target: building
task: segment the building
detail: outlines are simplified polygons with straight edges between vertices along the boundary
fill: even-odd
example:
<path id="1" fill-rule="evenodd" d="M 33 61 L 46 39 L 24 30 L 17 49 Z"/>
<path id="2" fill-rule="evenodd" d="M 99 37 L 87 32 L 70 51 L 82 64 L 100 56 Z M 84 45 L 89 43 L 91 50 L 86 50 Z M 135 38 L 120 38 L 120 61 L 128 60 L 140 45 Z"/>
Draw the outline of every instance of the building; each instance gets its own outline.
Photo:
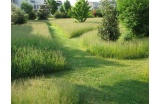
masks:
<path id="1" fill-rule="evenodd" d="M 15 4 L 20 8 L 21 4 L 23 1 L 26 2 L 27 2 L 32 5 L 34 10 L 38 10 L 39 9 L 39 5 L 40 5 L 44 4 L 46 0 L 11 0 L 11 2 Z M 58 11 L 60 11 L 60 5 L 62 5 L 62 1 L 56 1 L 58 7 Z"/>
<path id="2" fill-rule="evenodd" d="M 99 8 L 100 4 L 100 2 L 88 2 L 89 4 L 89 6 L 91 6 L 90 10 L 94 10 Z"/>

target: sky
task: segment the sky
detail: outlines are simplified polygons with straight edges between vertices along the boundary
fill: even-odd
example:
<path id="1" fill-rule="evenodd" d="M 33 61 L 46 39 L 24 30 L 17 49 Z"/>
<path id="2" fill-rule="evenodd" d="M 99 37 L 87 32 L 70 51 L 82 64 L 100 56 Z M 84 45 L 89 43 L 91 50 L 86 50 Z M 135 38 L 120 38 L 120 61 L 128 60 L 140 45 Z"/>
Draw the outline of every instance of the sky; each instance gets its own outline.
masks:
<path id="1" fill-rule="evenodd" d="M 72 6 L 74 6 L 74 5 L 76 2 L 76 0 L 69 0 Z M 101 0 L 88 0 L 88 2 L 99 2 Z M 61 0 L 64 4 L 64 1 L 67 1 L 65 0 Z"/>

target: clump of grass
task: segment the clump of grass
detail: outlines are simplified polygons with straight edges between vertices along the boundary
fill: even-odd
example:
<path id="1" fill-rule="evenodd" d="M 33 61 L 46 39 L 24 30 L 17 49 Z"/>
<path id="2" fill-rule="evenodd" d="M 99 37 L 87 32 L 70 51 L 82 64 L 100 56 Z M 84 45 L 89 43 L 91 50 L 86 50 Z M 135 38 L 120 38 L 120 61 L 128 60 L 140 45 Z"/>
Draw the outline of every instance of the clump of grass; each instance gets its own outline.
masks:
<path id="1" fill-rule="evenodd" d="M 12 83 L 11 90 L 11 103 L 14 104 L 78 104 L 79 98 L 79 97 L 78 93 L 76 89 L 72 84 L 65 82 L 61 80 L 46 80 L 48 81 L 41 79 L 29 79 L 31 80 L 23 81 L 16 81 Z"/>
<path id="2" fill-rule="evenodd" d="M 58 27 L 58 29 L 62 30 L 67 38 L 71 38 L 82 35 L 84 33 L 88 31 L 91 31 L 97 29 L 99 25 L 101 22 L 101 18 L 98 18 L 94 19 L 96 18 L 92 19 L 94 18 L 90 18 L 85 21 L 87 22 L 81 23 L 75 22 L 74 19 L 63 19 L 63 23 L 61 19 L 55 19 L 57 20 L 53 19 L 55 20 L 50 20 L 50 23 L 56 25 L 54 26 Z"/>
<path id="3" fill-rule="evenodd" d="M 45 23 L 41 23 L 35 22 L 34 24 L 30 23 L 23 25 L 19 26 L 19 25 L 12 26 L 12 35 L 11 40 L 12 38 L 11 47 L 11 75 L 12 79 L 31 76 L 43 75 L 47 73 L 55 72 L 63 70 L 65 70 L 67 65 L 66 60 L 61 51 L 58 50 L 58 43 L 55 43 L 52 39 L 50 35 L 49 31 L 46 24 Z M 37 28 L 36 26 L 37 23 Z"/>
<path id="4" fill-rule="evenodd" d="M 85 47 L 87 51 L 94 55 L 105 57 L 112 58 L 129 59 L 139 58 L 143 58 L 148 57 L 149 53 L 149 45 L 148 38 L 141 39 L 137 39 L 130 41 L 116 41 L 118 42 L 106 41 L 108 42 L 103 41 L 98 37 L 97 32 L 96 30 L 89 32 L 84 34 L 81 38 L 82 38 L 82 43 L 83 47 Z"/>

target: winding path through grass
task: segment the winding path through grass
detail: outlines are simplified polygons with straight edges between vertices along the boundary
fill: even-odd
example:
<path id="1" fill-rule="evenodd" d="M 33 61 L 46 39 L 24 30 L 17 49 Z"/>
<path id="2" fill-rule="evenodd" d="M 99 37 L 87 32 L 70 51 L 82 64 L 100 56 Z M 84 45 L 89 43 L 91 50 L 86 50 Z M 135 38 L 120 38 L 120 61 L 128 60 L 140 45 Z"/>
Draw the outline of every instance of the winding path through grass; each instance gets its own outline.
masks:
<path id="1" fill-rule="evenodd" d="M 79 38 L 68 39 L 64 37 L 64 35 L 62 31 L 61 31 L 53 25 L 51 20 L 51 23 L 47 23 L 53 39 L 53 41 L 57 42 L 59 46 L 59 48 L 63 53 L 66 58 L 71 70 L 64 71 L 60 72 L 50 75 L 46 76 L 46 79 L 61 79 L 67 82 L 69 82 L 76 86 L 76 87 L 80 94 L 80 104 L 118 104 L 133 104 L 137 103 L 146 104 L 149 102 L 148 96 L 149 98 L 148 90 L 149 92 L 149 87 L 148 82 L 149 84 L 148 75 L 148 59 L 130 60 L 105 59 L 99 57 L 93 56 L 83 50 L 80 45 Z"/>

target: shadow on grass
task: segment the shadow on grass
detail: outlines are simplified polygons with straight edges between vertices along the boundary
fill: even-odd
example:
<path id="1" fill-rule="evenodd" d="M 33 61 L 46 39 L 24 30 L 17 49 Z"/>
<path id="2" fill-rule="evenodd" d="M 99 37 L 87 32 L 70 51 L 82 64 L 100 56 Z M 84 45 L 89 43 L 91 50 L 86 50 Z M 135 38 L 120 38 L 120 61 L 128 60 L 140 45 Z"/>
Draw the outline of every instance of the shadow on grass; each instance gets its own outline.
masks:
<path id="1" fill-rule="evenodd" d="M 80 98 L 79 103 L 80 104 L 148 104 L 149 102 L 149 83 L 148 83 L 132 80 L 128 81 L 125 81 L 119 82 L 112 86 L 99 86 L 98 90 L 94 88 L 82 85 L 78 85 L 76 86 L 79 91 Z"/>
<path id="2" fill-rule="evenodd" d="M 109 60 L 93 56 L 87 52 L 80 50 L 79 47 L 76 47 L 74 46 L 75 44 L 71 43 L 72 45 L 69 46 L 66 46 L 66 42 L 67 44 L 70 44 L 70 43 L 67 43 L 67 41 L 73 41 L 71 39 L 67 39 L 67 38 L 63 37 L 63 32 L 59 31 L 56 28 L 52 26 L 52 24 L 47 21 L 46 22 L 47 25 L 48 25 L 49 31 L 50 31 L 52 38 L 55 43 L 58 43 L 58 47 L 60 51 L 62 51 L 63 54 L 64 54 L 65 57 L 66 57 L 67 63 L 70 68 L 70 69 L 74 70 L 74 69 L 80 69 L 83 70 L 83 68 L 91 67 L 90 68 L 98 68 L 98 67 L 103 67 L 105 65 L 105 66 L 119 66 L 119 67 L 125 67 L 126 65 L 114 61 L 111 61 Z M 59 76 L 60 77 L 62 75 L 62 76 L 70 72 L 68 70 L 63 72 L 61 72 L 58 74 L 54 76 Z M 72 46 L 73 45 L 73 47 Z M 61 35 L 60 35 L 61 34 Z"/>
<path id="3" fill-rule="evenodd" d="M 53 25 L 47 21 L 40 21 L 46 23 L 50 32 L 52 39 L 48 40 L 47 38 L 42 38 L 44 37 L 37 36 L 34 34 L 32 34 L 32 30 L 33 30 L 31 26 L 27 25 L 22 25 L 25 26 L 21 29 L 24 29 L 25 32 L 27 28 L 27 34 L 24 34 L 28 36 L 29 33 L 29 39 L 27 40 L 24 38 L 21 39 L 16 41 L 12 41 L 12 44 L 15 44 L 17 48 L 34 47 L 36 50 L 41 51 L 51 51 L 58 50 L 62 51 L 64 57 L 66 57 L 67 65 L 67 69 L 68 70 L 64 71 L 58 73 L 60 74 L 54 75 L 58 77 L 68 74 L 70 72 L 69 70 L 79 69 L 83 70 L 85 68 L 94 68 L 103 67 L 104 65 L 111 66 L 118 66 L 123 67 L 126 65 L 121 64 L 117 62 L 116 62 L 101 58 L 96 58 L 98 57 L 93 56 L 88 53 L 81 50 L 80 51 L 78 47 L 74 47 L 74 49 L 71 45 L 69 46 L 65 46 L 67 42 L 65 41 L 72 41 L 69 39 L 65 38 L 59 34 L 64 34 L 59 31 L 55 28 L 51 26 Z M 12 49 L 12 54 L 14 53 Z M 23 32 L 22 30 L 22 34 L 23 36 Z M 19 39 L 17 38 L 13 37 L 16 39 Z M 47 72 L 45 75 L 47 74 L 48 76 Z M 13 32 L 15 31 L 11 31 Z M 16 33 L 12 33 L 14 34 Z M 17 43 L 14 43 L 15 42 Z"/>

